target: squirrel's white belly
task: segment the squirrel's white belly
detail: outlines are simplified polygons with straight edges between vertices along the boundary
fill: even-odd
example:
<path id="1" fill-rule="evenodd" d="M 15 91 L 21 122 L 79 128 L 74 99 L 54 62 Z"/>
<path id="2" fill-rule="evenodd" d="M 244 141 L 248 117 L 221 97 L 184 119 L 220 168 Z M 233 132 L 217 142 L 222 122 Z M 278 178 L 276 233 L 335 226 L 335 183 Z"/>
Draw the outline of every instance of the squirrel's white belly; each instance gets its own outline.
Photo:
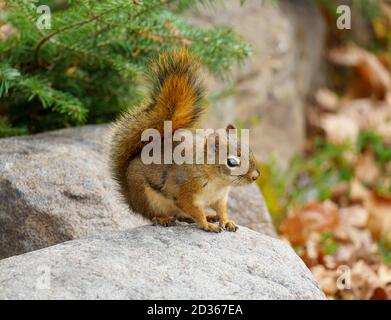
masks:
<path id="1" fill-rule="evenodd" d="M 216 203 L 219 200 L 223 199 L 227 197 L 229 191 L 229 187 L 220 183 L 209 182 L 205 187 L 201 193 L 195 197 L 195 203 L 200 206 L 204 208 L 208 207 L 212 204 Z"/>

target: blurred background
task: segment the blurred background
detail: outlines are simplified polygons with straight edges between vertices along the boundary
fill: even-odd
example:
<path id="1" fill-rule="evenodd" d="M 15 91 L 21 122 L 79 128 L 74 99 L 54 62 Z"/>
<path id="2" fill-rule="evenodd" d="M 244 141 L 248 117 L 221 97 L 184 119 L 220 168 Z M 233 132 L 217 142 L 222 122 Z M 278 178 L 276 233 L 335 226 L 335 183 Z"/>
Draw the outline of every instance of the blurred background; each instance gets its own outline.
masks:
<path id="1" fill-rule="evenodd" d="M 144 75 L 150 61 L 158 52 L 180 46 L 188 46 L 200 59 L 205 69 L 205 80 L 209 93 L 205 126 L 219 128 L 232 121 L 238 128 L 250 128 L 252 146 L 259 160 L 262 176 L 258 181 L 280 237 L 291 245 L 311 270 L 327 296 L 334 299 L 391 299 L 391 109 L 390 80 L 391 46 L 391 0 L 353 0 L 349 1 L 317 0 L 229 0 L 225 1 L 187 0 L 104 0 L 100 1 L 74 0 L 33 1 L 29 0 L 0 0 L 0 137 L 26 135 L 61 128 L 110 122 L 123 110 L 140 102 L 147 92 Z M 339 282 L 342 270 L 348 270 L 349 278 Z"/>

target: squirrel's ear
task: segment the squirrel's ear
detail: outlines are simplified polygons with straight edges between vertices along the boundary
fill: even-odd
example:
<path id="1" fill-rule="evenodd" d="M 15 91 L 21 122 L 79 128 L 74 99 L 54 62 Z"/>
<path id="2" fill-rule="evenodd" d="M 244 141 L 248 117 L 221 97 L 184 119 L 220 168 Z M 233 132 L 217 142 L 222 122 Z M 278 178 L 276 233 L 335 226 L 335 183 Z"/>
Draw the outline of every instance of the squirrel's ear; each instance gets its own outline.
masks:
<path id="1" fill-rule="evenodd" d="M 230 129 L 236 129 L 234 125 L 233 124 L 228 124 L 230 125 L 227 125 L 226 129 L 227 133 Z"/>

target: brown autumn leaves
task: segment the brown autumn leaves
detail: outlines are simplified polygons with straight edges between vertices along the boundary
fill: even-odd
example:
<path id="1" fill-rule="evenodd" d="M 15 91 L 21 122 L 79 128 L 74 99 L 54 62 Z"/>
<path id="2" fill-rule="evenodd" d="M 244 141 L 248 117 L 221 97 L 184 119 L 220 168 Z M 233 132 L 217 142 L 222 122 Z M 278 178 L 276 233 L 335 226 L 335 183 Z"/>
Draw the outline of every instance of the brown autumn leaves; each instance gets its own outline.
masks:
<path id="1" fill-rule="evenodd" d="M 373 148 L 369 148 L 360 153 L 348 152 L 346 158 L 354 167 L 353 179 L 349 182 L 340 183 L 334 186 L 332 200 L 309 203 L 303 208 L 290 211 L 280 227 L 282 237 L 291 243 L 313 273 L 328 298 L 345 299 L 391 299 L 391 267 L 381 244 L 391 244 L 391 194 L 379 192 L 376 185 L 380 178 L 390 186 L 391 172 L 391 163 L 380 164 L 376 161 Z M 327 88 L 322 88 L 317 92 L 315 106 L 309 110 L 308 117 L 309 125 L 322 131 L 327 141 L 335 144 L 356 143 L 360 133 L 364 130 L 369 130 L 381 136 L 387 146 L 391 149 L 391 105 L 390 70 L 386 63 L 371 53 L 355 45 L 331 50 L 329 58 L 332 63 L 341 67 L 349 67 L 354 73 L 342 97 Z"/>

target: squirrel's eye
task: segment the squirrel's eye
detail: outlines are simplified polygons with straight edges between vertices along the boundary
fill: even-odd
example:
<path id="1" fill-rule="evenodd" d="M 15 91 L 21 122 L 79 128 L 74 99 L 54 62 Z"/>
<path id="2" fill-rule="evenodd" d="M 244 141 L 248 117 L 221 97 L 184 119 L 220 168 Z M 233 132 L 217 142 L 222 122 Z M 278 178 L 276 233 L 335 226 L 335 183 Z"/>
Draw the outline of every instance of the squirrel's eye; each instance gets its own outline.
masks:
<path id="1" fill-rule="evenodd" d="M 228 167 L 234 168 L 232 167 L 238 167 L 240 163 L 238 159 L 233 157 L 230 157 L 227 159 L 227 163 Z"/>

